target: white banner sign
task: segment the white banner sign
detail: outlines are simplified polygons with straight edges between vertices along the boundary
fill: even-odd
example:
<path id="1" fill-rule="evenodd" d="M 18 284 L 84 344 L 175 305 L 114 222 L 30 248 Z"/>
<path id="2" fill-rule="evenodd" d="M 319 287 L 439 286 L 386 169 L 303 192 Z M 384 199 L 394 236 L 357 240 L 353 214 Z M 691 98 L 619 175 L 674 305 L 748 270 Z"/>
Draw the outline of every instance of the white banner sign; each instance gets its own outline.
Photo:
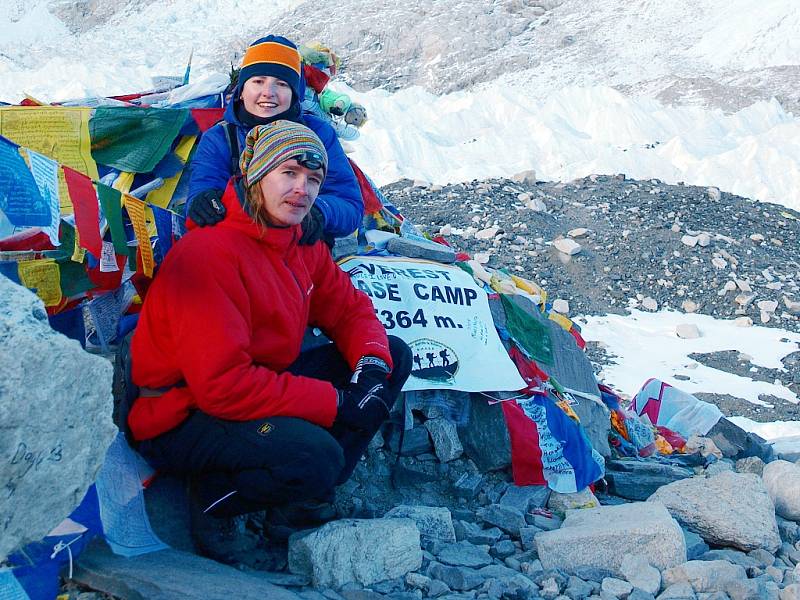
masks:
<path id="1" fill-rule="evenodd" d="M 464 270 L 432 262 L 384 257 L 354 257 L 343 262 L 340 267 L 350 275 L 353 284 L 371 298 L 376 314 L 389 333 L 402 338 L 413 351 L 413 365 L 411 376 L 404 387 L 404 391 L 431 389 L 452 389 L 464 391 L 512 391 L 524 388 L 525 384 L 501 343 L 494 326 L 486 294 Z"/>

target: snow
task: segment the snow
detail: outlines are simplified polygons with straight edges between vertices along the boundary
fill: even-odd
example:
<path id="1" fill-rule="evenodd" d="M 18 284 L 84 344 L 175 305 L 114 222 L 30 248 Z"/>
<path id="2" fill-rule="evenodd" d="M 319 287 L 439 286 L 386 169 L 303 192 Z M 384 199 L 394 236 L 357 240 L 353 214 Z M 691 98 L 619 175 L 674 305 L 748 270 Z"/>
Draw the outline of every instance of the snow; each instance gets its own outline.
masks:
<path id="1" fill-rule="evenodd" d="M 729 418 L 734 424 L 747 431 L 753 432 L 771 443 L 776 453 L 796 453 L 800 451 L 800 421 L 789 421 L 757 422 L 747 418 L 734 416 Z"/>
<path id="2" fill-rule="evenodd" d="M 731 395 L 766 407 L 768 403 L 760 399 L 759 395 L 771 395 L 793 403 L 800 403 L 800 398 L 781 382 L 763 382 L 706 366 L 690 358 L 689 354 L 704 354 L 722 351 L 737 351 L 751 357 L 750 362 L 754 366 L 785 371 L 780 359 L 800 349 L 800 334 L 780 329 L 757 326 L 739 327 L 732 321 L 715 319 L 709 315 L 680 313 L 673 311 L 647 312 L 634 309 L 627 315 L 584 316 L 577 319 L 582 329 L 582 336 L 586 341 L 600 342 L 610 357 L 616 364 L 605 367 L 599 377 L 627 396 L 633 396 L 649 378 L 657 378 L 691 394 L 702 392 Z M 681 339 L 675 333 L 677 324 L 695 324 L 702 335 L 695 339 Z M 787 381 L 792 375 L 787 372 Z"/>
<path id="3" fill-rule="evenodd" d="M 638 179 L 659 179 L 665 182 L 718 187 L 724 191 L 800 210 L 800 120 L 783 110 L 777 101 L 760 102 L 732 114 L 695 107 L 668 107 L 653 99 L 627 97 L 609 87 L 565 88 L 554 93 L 543 103 L 532 102 L 525 89 L 499 87 L 435 96 L 417 86 L 391 94 L 380 89 L 361 94 L 342 85 L 334 86 L 366 106 L 371 117 L 354 143 L 354 160 L 381 185 L 405 178 L 442 184 L 494 177 L 506 177 L 533 168 L 539 179 L 566 181 L 596 173 L 622 173 Z"/>

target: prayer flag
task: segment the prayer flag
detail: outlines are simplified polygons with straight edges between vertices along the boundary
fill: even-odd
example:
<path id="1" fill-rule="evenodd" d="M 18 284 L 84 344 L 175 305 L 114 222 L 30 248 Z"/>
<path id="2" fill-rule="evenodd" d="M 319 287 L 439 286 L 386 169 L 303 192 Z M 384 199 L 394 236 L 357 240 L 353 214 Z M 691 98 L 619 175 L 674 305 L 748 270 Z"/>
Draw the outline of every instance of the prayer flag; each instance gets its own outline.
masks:
<path id="1" fill-rule="evenodd" d="M 188 109 L 168 109 L 146 108 L 125 106 L 125 107 L 97 107 L 88 125 L 92 142 L 92 155 L 97 162 L 124 171 L 143 173 L 151 172 L 167 153 L 189 114 Z"/>
<path id="2" fill-rule="evenodd" d="M 138 243 L 139 253 L 141 257 L 144 275 L 148 277 L 152 277 L 154 268 L 154 258 L 147 227 L 145 212 L 146 206 L 144 202 L 132 196 L 125 195 L 124 202 L 126 208 Z"/>
<path id="3" fill-rule="evenodd" d="M 102 184 L 98 184 L 98 195 L 103 214 L 108 224 L 115 252 L 121 255 L 127 255 L 127 240 L 122 219 L 121 191 Z"/>
<path id="4" fill-rule="evenodd" d="M 49 205 L 50 213 L 50 224 L 44 229 L 54 247 L 60 245 L 58 238 L 61 212 L 59 198 L 58 163 L 52 159 L 44 156 L 32 150 L 27 149 L 31 171 L 42 198 Z"/>
<path id="5" fill-rule="evenodd" d="M 25 287 L 35 290 L 36 294 L 40 297 L 46 306 L 56 306 L 62 301 L 62 292 L 60 284 L 60 271 L 59 266 L 54 259 L 38 259 L 34 260 L 22 261 L 18 264 L 18 272 L 20 280 Z"/>
<path id="6" fill-rule="evenodd" d="M 51 214 L 49 203 L 42 196 L 31 172 L 19 152 L 19 146 L 0 136 L 0 207 L 12 225 L 19 227 L 38 226 L 46 226 L 50 224 Z"/>
<path id="7" fill-rule="evenodd" d="M 99 207 L 97 195 L 91 180 L 84 175 L 68 167 L 63 166 L 64 175 L 69 193 L 73 206 L 80 247 L 84 248 L 99 260 L 102 252 L 102 241 L 99 229 Z"/>

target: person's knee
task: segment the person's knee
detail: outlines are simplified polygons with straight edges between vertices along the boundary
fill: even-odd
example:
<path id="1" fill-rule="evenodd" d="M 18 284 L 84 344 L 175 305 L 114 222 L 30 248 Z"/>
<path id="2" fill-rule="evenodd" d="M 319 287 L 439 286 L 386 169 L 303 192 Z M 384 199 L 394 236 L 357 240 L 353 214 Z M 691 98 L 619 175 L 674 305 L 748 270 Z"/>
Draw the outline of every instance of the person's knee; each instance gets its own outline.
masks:
<path id="1" fill-rule="evenodd" d="M 389 334 L 388 338 L 390 351 L 393 364 L 393 369 L 390 380 L 395 387 L 399 385 L 398 390 L 409 377 L 412 367 L 412 353 L 408 345 L 400 338 Z"/>

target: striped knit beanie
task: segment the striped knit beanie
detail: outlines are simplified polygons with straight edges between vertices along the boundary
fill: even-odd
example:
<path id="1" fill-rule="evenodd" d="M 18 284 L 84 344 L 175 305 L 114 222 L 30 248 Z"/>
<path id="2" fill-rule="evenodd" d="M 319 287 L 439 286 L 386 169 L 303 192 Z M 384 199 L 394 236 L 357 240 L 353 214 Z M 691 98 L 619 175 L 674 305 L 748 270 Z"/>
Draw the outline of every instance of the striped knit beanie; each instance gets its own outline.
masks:
<path id="1" fill-rule="evenodd" d="M 243 58 L 238 80 L 239 93 L 247 80 L 255 76 L 271 76 L 285 81 L 290 87 L 294 94 L 294 98 L 302 100 L 300 93 L 301 69 L 301 56 L 295 44 L 286 38 L 279 36 L 269 35 L 254 42 L 249 46 Z"/>
<path id="2" fill-rule="evenodd" d="M 303 154 L 311 154 L 313 158 L 322 162 L 323 173 L 327 173 L 328 159 L 324 145 L 315 133 L 305 125 L 285 120 L 277 120 L 270 124 L 256 126 L 248 133 L 245 146 L 240 159 L 240 167 L 248 187 L 254 184 L 285 161 Z"/>

